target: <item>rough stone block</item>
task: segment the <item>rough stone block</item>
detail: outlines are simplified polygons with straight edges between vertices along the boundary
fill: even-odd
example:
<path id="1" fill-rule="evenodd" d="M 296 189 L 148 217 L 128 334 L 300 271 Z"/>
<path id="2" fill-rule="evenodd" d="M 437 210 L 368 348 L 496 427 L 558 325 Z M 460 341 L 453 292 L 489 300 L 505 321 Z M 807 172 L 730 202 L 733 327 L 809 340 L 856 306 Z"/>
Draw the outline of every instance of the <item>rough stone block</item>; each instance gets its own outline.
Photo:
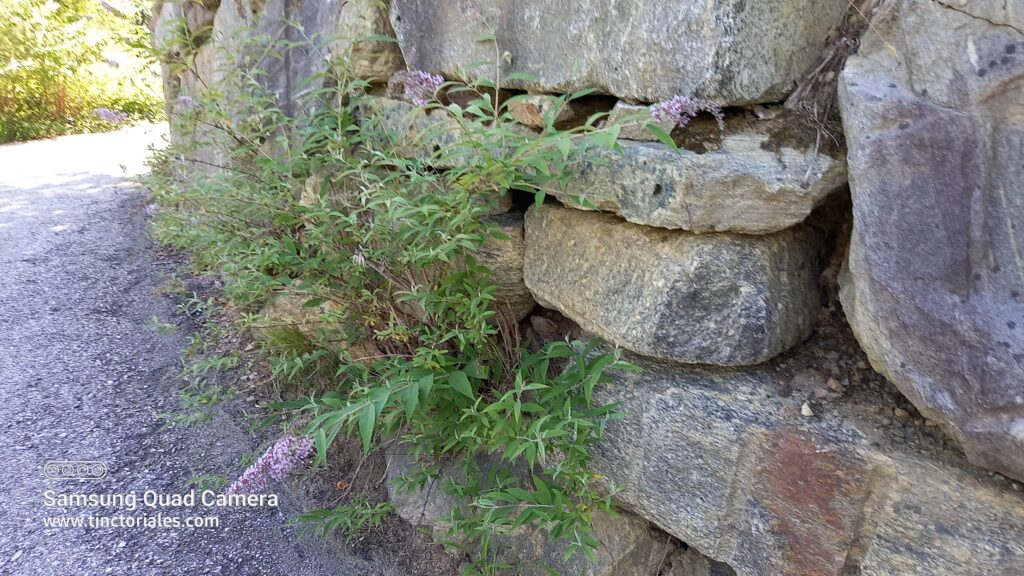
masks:
<path id="1" fill-rule="evenodd" d="M 547 95 L 533 95 L 522 97 L 517 97 L 508 103 L 508 112 L 519 123 L 534 128 L 545 128 L 548 115 L 552 125 L 559 128 L 576 123 L 582 124 L 590 114 L 598 112 L 597 107 L 584 104 L 577 100 L 562 101 L 559 97 Z"/>
<path id="2" fill-rule="evenodd" d="M 780 100 L 818 58 L 829 30 L 840 23 L 848 7 L 848 0 L 789 0 L 769 3 L 734 0 L 667 2 L 651 0 L 634 1 L 602 0 L 587 3 L 586 7 L 562 0 L 442 0 L 436 1 L 392 0 L 391 20 L 408 65 L 452 78 L 466 78 L 480 73 L 494 80 L 499 59 L 504 86 L 553 93 L 566 93 L 589 86 L 623 98 L 651 102 L 680 94 L 701 96 L 728 105 Z M 526 72 L 538 78 L 534 81 L 511 76 L 511 72 Z M 469 70 L 473 62 L 491 62 L 482 70 Z M 497 43 L 480 41 L 493 33 Z M 508 51 L 510 61 L 499 58 Z"/>
<path id="3" fill-rule="evenodd" d="M 364 119 L 378 124 L 379 127 L 391 133 L 394 137 L 387 142 L 380 142 L 381 145 L 393 145 L 397 153 L 408 158 L 430 158 L 438 151 L 454 144 L 459 130 L 457 122 L 442 110 L 433 110 L 427 111 L 401 100 L 381 97 L 371 99 L 366 107 Z M 449 168 L 456 164 L 452 163 L 439 163 L 438 168 Z"/>
<path id="4" fill-rule="evenodd" d="M 329 46 L 329 53 L 334 60 L 347 62 L 356 77 L 378 81 L 386 81 L 392 74 L 406 68 L 398 45 L 392 42 L 367 39 L 372 36 L 394 36 L 385 3 L 380 0 L 315 0 L 315 2 L 336 7 L 328 11 L 327 28 L 333 32 Z"/>
<path id="5" fill-rule="evenodd" d="M 200 43 L 210 37 L 215 15 L 220 4 L 220 0 L 193 0 L 181 3 L 184 14 L 187 27 L 192 36 Z"/>
<path id="6" fill-rule="evenodd" d="M 638 226 L 611 215 L 580 211 L 549 204 L 530 207 L 526 219 L 525 281 L 539 303 L 558 310 L 600 337 L 643 355 L 686 362 L 731 365 L 753 364 L 769 359 L 805 338 L 811 329 L 818 306 L 817 278 L 819 273 L 814 233 L 802 227 L 762 236 L 719 234 L 702 235 Z"/>
<path id="7" fill-rule="evenodd" d="M 634 359 L 643 371 L 616 374 L 614 381 L 594 392 L 600 402 L 617 402 L 624 417 L 609 424 L 604 440 L 593 449 L 595 469 L 624 490 L 616 496 L 621 504 L 716 561 L 727 563 L 739 576 L 874 575 L 974 576 L 1019 573 L 1024 563 L 1024 495 L 997 486 L 989 479 L 943 460 L 872 442 L 861 427 L 874 428 L 878 421 L 848 421 L 800 417 L 800 398 L 787 398 L 779 368 L 771 364 L 741 369 L 683 367 Z"/>
<path id="8" fill-rule="evenodd" d="M 660 576 L 735 576 L 735 572 L 726 564 L 712 560 L 701 554 L 694 547 L 683 550 L 677 550 L 671 553 L 665 562 L 665 567 Z"/>
<path id="9" fill-rule="evenodd" d="M 454 148 L 458 141 L 457 135 L 461 130 L 456 121 L 441 110 L 426 111 L 407 102 L 389 98 L 380 97 L 370 99 L 363 113 L 363 122 L 375 122 L 381 130 L 390 134 L 390 140 L 377 142 L 378 145 L 387 146 L 395 153 L 407 158 L 429 159 L 433 167 L 440 169 L 465 167 L 470 158 L 468 150 L 461 152 L 456 151 L 443 158 L 434 156 L 439 151 Z M 490 204 L 489 214 L 500 214 L 509 211 L 512 206 L 511 198 L 507 193 L 495 198 L 479 199 Z"/>
<path id="10" fill-rule="evenodd" d="M 941 423 L 961 444 L 972 462 L 1024 480 L 1024 225 L 1024 195 L 1020 194 L 1024 171 L 1024 13 L 1019 4 L 921 2 L 900 0 L 874 20 L 877 32 L 867 34 L 859 55 L 850 59 L 841 77 L 839 97 L 848 144 L 854 221 L 847 266 L 841 278 L 843 307 L 858 339 L 876 369 L 897 386 L 928 418 Z"/>
<path id="11" fill-rule="evenodd" d="M 616 102 L 605 121 L 606 124 L 617 124 L 621 125 L 620 139 L 650 142 L 658 142 L 658 138 L 649 130 L 642 125 L 644 122 L 653 121 L 651 117 L 651 107 L 646 105 L 632 104 L 621 100 Z M 671 133 L 675 127 L 673 120 L 665 120 L 655 124 L 667 133 Z"/>
<path id="12" fill-rule="evenodd" d="M 336 315 L 340 318 L 343 313 L 337 303 L 327 301 L 315 307 L 309 307 L 305 305 L 313 296 L 297 291 L 285 291 L 274 294 L 268 301 L 263 310 L 263 316 L 266 321 L 265 327 L 256 329 L 256 335 L 274 340 L 274 330 L 291 327 L 299 331 L 307 338 L 314 339 L 322 329 L 330 328 L 323 319 Z M 382 353 L 371 338 L 356 342 L 335 341 L 335 345 L 347 351 L 354 360 L 370 363 Z"/>
<path id="13" fill-rule="evenodd" d="M 634 223 L 701 233 L 721 231 L 762 234 L 778 231 L 802 222 L 828 195 L 845 187 L 847 182 L 845 159 L 832 157 L 825 153 L 773 143 L 774 136 L 757 128 L 719 135 L 717 126 L 711 136 L 721 140 L 709 151 L 674 150 L 660 143 L 620 142 L 620 152 L 602 152 L 597 162 L 579 161 L 567 186 L 553 185 L 546 190 L 573 208 L 582 208 L 580 198 L 601 210 L 615 213 Z"/>
<path id="14" fill-rule="evenodd" d="M 1024 574 L 1024 498 L 998 490 L 979 476 L 920 460 L 908 459 L 894 465 L 885 482 L 892 484 L 878 496 L 874 515 L 862 529 L 872 540 L 862 559 L 854 557 L 861 569 L 861 576 L 933 576 L 937 575 L 976 576 L 1002 574 Z"/>

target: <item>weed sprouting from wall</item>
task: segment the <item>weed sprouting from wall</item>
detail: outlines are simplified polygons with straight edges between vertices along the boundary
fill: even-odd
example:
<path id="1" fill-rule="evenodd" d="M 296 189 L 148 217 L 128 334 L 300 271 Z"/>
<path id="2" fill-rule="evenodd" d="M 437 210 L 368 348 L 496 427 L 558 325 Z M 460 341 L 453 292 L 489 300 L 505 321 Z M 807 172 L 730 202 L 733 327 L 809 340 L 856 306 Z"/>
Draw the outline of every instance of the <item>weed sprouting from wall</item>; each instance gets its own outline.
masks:
<path id="1" fill-rule="evenodd" d="M 590 555 L 599 544 L 588 531 L 594 511 L 609 510 L 614 490 L 589 470 L 590 446 L 600 439 L 615 407 L 597 402 L 593 393 L 610 371 L 631 368 L 617 354 L 592 343 L 555 341 L 531 353 L 516 338 L 515 322 L 499 299 L 491 270 L 479 260 L 482 245 L 507 240 L 487 216 L 501 212 L 510 191 L 526 192 L 542 203 L 546 187 L 567 181 L 572 160 L 598 161 L 595 152 L 615 147 L 620 126 L 597 127 L 601 113 L 569 131 L 554 128 L 557 104 L 546 113 L 545 127 L 531 132 L 514 122 L 508 107 L 517 100 L 486 79 L 462 85 L 417 71 L 404 74 L 405 93 L 413 103 L 385 109 L 371 95 L 372 83 L 354 76 L 343 57 L 301 82 L 305 93 L 284 112 L 264 73 L 267 47 L 240 45 L 238 40 L 201 95 L 182 95 L 173 102 L 175 142 L 157 162 L 149 183 L 154 191 L 154 234 L 162 243 L 193 252 L 195 266 L 225 278 L 225 295 L 248 314 L 250 326 L 262 332 L 275 376 L 303 393 L 274 407 L 293 416 L 291 429 L 309 439 L 318 463 L 325 463 L 338 436 L 355 436 L 368 454 L 388 442 L 403 442 L 419 464 L 407 484 L 421 487 L 432 480 L 438 460 L 459 461 L 465 481 L 449 488 L 468 504 L 451 515 L 452 529 L 472 538 L 486 559 L 492 536 L 531 526 L 567 541 L 567 555 L 579 549 Z M 387 510 L 344 507 L 307 516 L 327 526 L 349 526 L 377 518 Z M 257 311 L 283 297 L 301 302 L 294 322 L 266 326 Z M 174 63 L 179 74 L 200 74 L 188 60 Z M 482 457 L 498 463 L 485 475 L 478 466 Z M 448 103 L 445 94 L 459 94 L 462 104 Z M 411 134 L 396 126 L 427 126 Z M 563 103 L 585 94 L 563 96 Z"/>

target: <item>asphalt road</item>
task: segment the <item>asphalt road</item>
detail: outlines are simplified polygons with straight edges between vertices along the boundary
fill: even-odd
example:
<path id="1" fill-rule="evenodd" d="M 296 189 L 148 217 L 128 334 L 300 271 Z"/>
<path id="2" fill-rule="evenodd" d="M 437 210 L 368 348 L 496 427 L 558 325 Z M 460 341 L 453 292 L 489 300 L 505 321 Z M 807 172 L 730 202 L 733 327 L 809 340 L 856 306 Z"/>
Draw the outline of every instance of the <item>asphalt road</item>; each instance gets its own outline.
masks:
<path id="1" fill-rule="evenodd" d="M 222 418 L 209 425 L 184 429 L 165 427 L 157 414 L 179 411 L 179 358 L 187 333 L 161 334 L 146 325 L 155 317 L 169 322 L 174 313 L 172 303 L 158 293 L 169 272 L 147 238 L 142 210 L 144 194 L 125 177 L 140 170 L 149 143 L 160 139 L 159 129 L 142 127 L 108 134 L 78 136 L 0 147 L 0 574 L 26 575 L 93 574 L 169 575 L 178 574 L 267 575 L 357 575 L 377 573 L 357 559 L 341 557 L 315 541 L 300 539 L 286 521 L 296 511 L 288 506 L 238 509 L 160 506 L 148 509 L 140 500 L 147 490 L 157 494 L 188 493 L 192 470 L 237 470 L 240 454 L 257 447 L 241 424 Z M 127 523 L 114 517 L 164 517 L 217 516 L 218 528 L 47 527 L 45 521 L 62 516 L 94 522 Z M 52 480 L 43 473 L 45 463 L 58 460 L 99 461 L 109 469 L 103 480 Z M 62 494 L 136 494 L 139 500 L 133 512 L 124 503 L 108 506 L 59 505 Z"/>

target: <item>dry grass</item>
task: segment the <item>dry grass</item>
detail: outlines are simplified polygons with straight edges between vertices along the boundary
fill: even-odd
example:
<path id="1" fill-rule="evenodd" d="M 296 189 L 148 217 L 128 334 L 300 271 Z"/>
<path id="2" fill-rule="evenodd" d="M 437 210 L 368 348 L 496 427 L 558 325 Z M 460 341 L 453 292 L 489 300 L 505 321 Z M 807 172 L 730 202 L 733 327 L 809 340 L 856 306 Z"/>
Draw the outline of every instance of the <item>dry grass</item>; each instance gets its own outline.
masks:
<path id="1" fill-rule="evenodd" d="M 889 0 L 850 0 L 850 7 L 842 24 L 832 32 L 826 42 L 826 48 L 818 62 L 801 80 L 796 89 L 785 102 L 785 106 L 808 130 L 816 133 L 817 148 L 821 147 L 823 138 L 828 138 L 837 148 L 844 149 L 845 143 L 837 103 L 837 87 L 839 76 L 848 57 L 858 51 L 862 36 L 870 29 L 874 30 L 872 19 Z"/>

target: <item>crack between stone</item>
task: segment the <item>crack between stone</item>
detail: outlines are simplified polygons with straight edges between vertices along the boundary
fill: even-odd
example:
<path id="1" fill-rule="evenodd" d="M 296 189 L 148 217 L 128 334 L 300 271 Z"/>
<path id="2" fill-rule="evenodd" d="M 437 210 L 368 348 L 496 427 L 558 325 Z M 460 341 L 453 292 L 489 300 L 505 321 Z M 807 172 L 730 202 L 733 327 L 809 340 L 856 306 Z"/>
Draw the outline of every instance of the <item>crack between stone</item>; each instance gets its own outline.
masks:
<path id="1" fill-rule="evenodd" d="M 965 15 L 973 19 L 984 21 L 994 26 L 1010 28 L 1019 34 L 1024 35 L 1024 30 L 1021 29 L 1008 23 L 997 22 L 987 18 L 973 14 L 967 11 L 948 4 L 940 0 L 931 0 L 935 3 L 945 8 Z"/>

